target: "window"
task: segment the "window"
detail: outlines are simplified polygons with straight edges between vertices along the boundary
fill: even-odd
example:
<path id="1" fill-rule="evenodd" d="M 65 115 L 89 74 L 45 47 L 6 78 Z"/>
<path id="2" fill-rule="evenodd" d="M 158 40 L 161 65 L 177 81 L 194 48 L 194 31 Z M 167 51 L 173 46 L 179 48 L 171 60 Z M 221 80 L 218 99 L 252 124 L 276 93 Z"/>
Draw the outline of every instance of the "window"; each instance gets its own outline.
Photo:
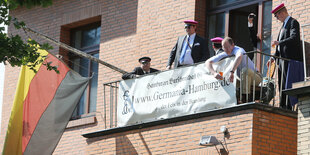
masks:
<path id="1" fill-rule="evenodd" d="M 98 63 L 91 61 L 87 58 L 83 58 L 73 54 L 69 55 L 70 63 L 70 67 L 84 77 L 88 77 L 93 76 L 88 86 L 81 97 L 78 105 L 73 114 L 72 119 L 80 118 L 84 114 L 90 113 L 96 111 L 97 93 L 98 75 Z M 71 30 L 70 35 L 71 33 L 71 46 L 72 46 L 80 50 L 97 58 L 99 58 L 100 33 L 101 29 L 100 26 L 100 22 L 76 28 Z"/>
<path id="2" fill-rule="evenodd" d="M 220 13 L 216 14 L 209 16 L 207 24 L 208 24 L 208 31 L 207 29 L 208 36 L 207 40 L 210 40 L 211 38 L 218 37 L 224 37 L 225 35 L 225 14 L 223 13 Z M 208 46 L 209 51 L 213 51 L 212 44 L 209 43 Z M 214 52 L 210 52 L 212 57 L 215 53 Z"/>

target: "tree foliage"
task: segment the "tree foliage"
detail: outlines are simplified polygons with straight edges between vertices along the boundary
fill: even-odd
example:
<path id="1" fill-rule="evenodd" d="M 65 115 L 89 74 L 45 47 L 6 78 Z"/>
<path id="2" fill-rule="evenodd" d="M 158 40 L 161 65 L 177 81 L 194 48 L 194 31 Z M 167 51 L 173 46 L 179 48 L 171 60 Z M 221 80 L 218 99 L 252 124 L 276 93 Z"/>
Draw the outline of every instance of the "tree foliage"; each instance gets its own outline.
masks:
<path id="1" fill-rule="evenodd" d="M 43 63 L 43 65 L 47 66 L 48 70 L 55 70 L 57 73 L 58 71 L 56 66 L 51 66 L 51 62 L 43 62 L 44 57 L 40 58 L 40 54 L 36 51 L 39 49 L 49 50 L 53 48 L 50 45 L 46 44 L 41 45 L 36 41 L 32 39 L 25 41 L 18 35 L 6 34 L 4 31 L 4 26 L 0 26 L 0 62 L 7 64 L 9 63 L 12 67 L 25 65 L 29 66 L 32 70 L 36 72 L 34 68 L 37 64 Z M 21 29 L 26 26 L 24 22 L 19 22 L 16 18 L 12 18 L 8 13 L 8 10 L 12 10 L 18 7 L 26 7 L 30 9 L 31 7 L 38 6 L 44 7 L 48 6 L 52 4 L 52 0 L 0 0 L 0 24 L 7 25 L 13 24 L 16 29 Z"/>

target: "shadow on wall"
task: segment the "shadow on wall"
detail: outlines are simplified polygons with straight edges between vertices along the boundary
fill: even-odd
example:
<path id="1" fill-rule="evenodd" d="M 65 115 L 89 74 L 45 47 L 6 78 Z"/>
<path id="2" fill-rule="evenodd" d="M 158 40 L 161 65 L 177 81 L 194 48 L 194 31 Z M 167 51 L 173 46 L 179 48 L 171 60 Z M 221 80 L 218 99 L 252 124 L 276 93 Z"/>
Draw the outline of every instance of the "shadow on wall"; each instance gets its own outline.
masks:
<path id="1" fill-rule="evenodd" d="M 310 77 L 310 43 L 305 41 L 305 51 L 306 65 L 306 71 L 307 77 Z"/>
<path id="2" fill-rule="evenodd" d="M 136 33 L 137 23 L 137 14 L 138 0 L 126 1 L 118 0 L 116 1 L 107 1 L 108 5 L 107 10 L 102 12 L 101 25 L 102 30 L 101 31 L 102 36 L 101 37 L 101 43 L 116 38 L 124 36 L 128 36 Z"/>
<path id="3" fill-rule="evenodd" d="M 129 36 L 136 33 L 137 27 L 137 12 L 138 2 L 137 0 L 129 1 L 115 0 L 117 1 L 105 1 L 99 5 L 104 5 L 100 13 L 94 14 L 94 16 L 83 18 L 85 19 L 76 18 L 70 20 L 68 24 L 65 24 L 61 26 L 60 38 L 60 42 L 70 45 L 72 44 L 72 31 L 77 28 L 82 28 L 88 25 L 96 23 L 100 23 L 101 30 L 100 33 L 100 44 L 120 37 Z M 69 59 L 67 55 L 68 51 L 60 47 L 59 48 L 59 54 L 63 56 L 66 63 L 68 64 L 67 60 Z M 85 7 L 76 12 L 76 14 L 80 14 L 87 11 L 89 8 Z M 97 9 L 93 11 L 98 11 Z"/>
<path id="4" fill-rule="evenodd" d="M 136 155 L 138 154 L 135 148 L 132 144 L 130 140 L 126 137 L 128 136 L 120 136 L 115 138 L 116 148 L 116 154 L 127 154 Z"/>

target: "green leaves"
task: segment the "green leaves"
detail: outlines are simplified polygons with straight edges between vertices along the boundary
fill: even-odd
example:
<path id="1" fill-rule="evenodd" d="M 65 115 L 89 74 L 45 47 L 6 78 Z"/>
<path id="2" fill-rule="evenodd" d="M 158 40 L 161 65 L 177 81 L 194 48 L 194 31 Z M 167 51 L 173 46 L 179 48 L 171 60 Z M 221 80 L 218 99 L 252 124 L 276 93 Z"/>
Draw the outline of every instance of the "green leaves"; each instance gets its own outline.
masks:
<path id="1" fill-rule="evenodd" d="M 53 70 L 58 73 L 57 66 L 52 66 L 52 62 L 44 62 L 45 56 L 41 57 L 37 51 L 40 49 L 45 50 L 50 50 L 54 48 L 46 43 L 40 45 L 37 41 L 30 39 L 26 42 L 18 35 L 8 35 L 4 32 L 4 28 L 2 25 L 0 28 L 0 62 L 7 64 L 9 63 L 12 67 L 26 65 L 32 70 L 36 73 L 35 66 L 42 63 L 47 67 L 48 70 Z M 14 9 L 19 6 L 23 7 L 24 5 L 28 8 L 35 6 L 39 6 L 46 7 L 52 4 L 52 0 L 0 0 L 0 24 L 8 25 L 13 24 L 16 29 L 21 29 L 26 25 L 23 21 L 19 21 L 15 18 L 12 18 L 8 13 L 8 9 Z"/>
<path id="2" fill-rule="evenodd" d="M 9 9 L 14 9 L 19 6 L 23 6 L 22 7 L 24 6 L 28 8 L 30 8 L 36 6 L 46 7 L 52 5 L 52 0 L 8 0 L 6 1 L 10 4 L 11 8 Z"/>

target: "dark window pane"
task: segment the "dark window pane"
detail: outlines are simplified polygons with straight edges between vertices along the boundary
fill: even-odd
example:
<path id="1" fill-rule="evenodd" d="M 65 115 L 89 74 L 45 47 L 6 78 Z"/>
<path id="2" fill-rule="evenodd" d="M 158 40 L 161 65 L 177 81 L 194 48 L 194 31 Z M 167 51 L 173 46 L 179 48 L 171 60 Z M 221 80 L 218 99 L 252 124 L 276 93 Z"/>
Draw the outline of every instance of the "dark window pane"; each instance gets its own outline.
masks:
<path id="1" fill-rule="evenodd" d="M 96 28 L 88 30 L 83 31 L 82 38 L 83 38 L 82 41 L 82 47 L 87 47 L 99 44 L 100 42 L 100 27 L 98 28 Z"/>
<path id="2" fill-rule="evenodd" d="M 73 47 L 77 48 L 78 49 L 82 48 L 81 47 L 82 36 L 82 32 L 80 29 L 79 31 L 75 31 L 72 38 L 73 38 L 72 41 L 72 43 L 71 43 Z"/>
<path id="3" fill-rule="evenodd" d="M 78 118 L 82 115 L 89 112 L 95 112 L 96 110 L 97 93 L 98 75 L 98 63 L 93 62 L 86 58 L 81 58 L 73 54 L 70 60 L 72 63 L 71 68 L 82 76 L 85 77 L 90 77 L 94 72 L 93 77 L 90 81 L 88 86 L 81 97 L 78 105 L 73 114 L 73 118 Z M 84 26 L 73 30 L 72 33 L 71 45 L 77 48 L 86 53 L 91 54 L 95 57 L 99 58 L 100 31 L 101 31 L 100 25 L 97 23 L 88 26 Z M 88 112 L 86 109 L 89 107 Z"/>
<path id="4" fill-rule="evenodd" d="M 93 76 L 91 80 L 90 87 L 90 101 L 89 112 L 95 112 L 96 110 L 97 93 L 98 77 L 98 63 L 96 62 L 92 62 L 91 64 L 92 68 L 92 72 L 94 72 Z M 93 55 L 94 57 L 99 58 L 99 53 Z"/>
<path id="5" fill-rule="evenodd" d="M 218 14 L 217 14 L 209 16 L 208 21 L 208 37 L 207 39 L 209 51 L 211 51 L 213 52 L 210 52 L 212 57 L 214 55 L 214 51 L 212 47 L 212 44 L 210 43 L 210 39 L 216 37 L 224 37 L 225 33 L 225 13 L 220 13 Z"/>
<path id="6" fill-rule="evenodd" d="M 272 40 L 271 34 L 271 30 L 272 14 L 270 14 L 270 10 L 272 10 L 272 1 L 267 1 L 269 2 L 264 2 L 263 15 L 263 24 L 262 41 L 262 51 L 265 53 L 270 54 L 271 46 L 271 38 Z M 264 66 L 264 77 L 266 74 L 267 70 L 267 66 L 265 65 Z M 269 56 L 266 56 L 264 60 L 266 61 L 263 64 L 266 64 L 269 59 Z"/>

